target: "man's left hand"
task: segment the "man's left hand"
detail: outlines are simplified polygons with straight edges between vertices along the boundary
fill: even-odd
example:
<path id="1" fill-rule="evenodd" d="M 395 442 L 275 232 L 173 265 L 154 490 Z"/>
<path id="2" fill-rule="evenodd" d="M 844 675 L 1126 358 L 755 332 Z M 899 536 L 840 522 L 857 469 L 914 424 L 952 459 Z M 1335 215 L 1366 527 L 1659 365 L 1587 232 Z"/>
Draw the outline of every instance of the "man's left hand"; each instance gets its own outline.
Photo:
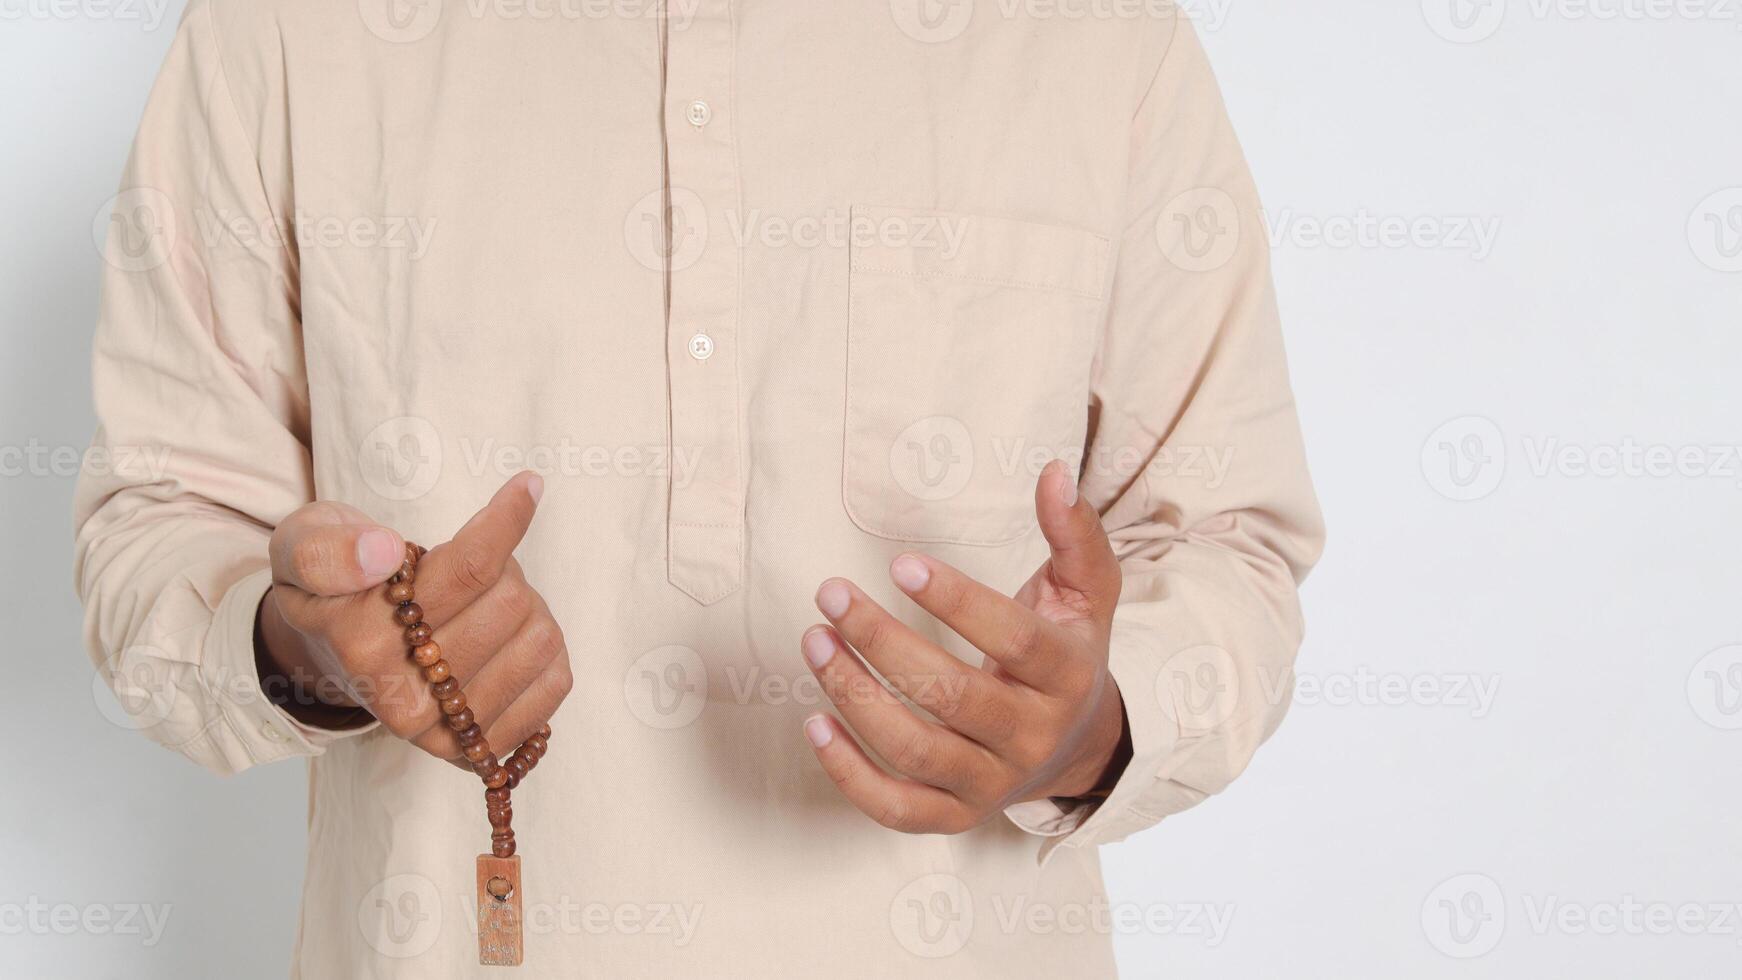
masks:
<path id="1" fill-rule="evenodd" d="M 1074 473 L 1058 460 L 1043 471 L 1036 490 L 1036 513 L 1052 555 L 1012 598 L 929 556 L 905 552 L 890 564 L 891 579 L 915 602 L 985 654 L 982 667 L 968 665 L 897 619 L 846 579 L 830 578 L 819 588 L 815 603 L 833 626 L 813 626 L 801 640 L 804 656 L 848 726 L 905 779 L 882 770 L 837 720 L 823 713 L 806 719 L 805 732 L 825 770 L 852 803 L 883 826 L 908 833 L 956 833 L 971 829 L 1014 803 L 1051 797 L 1076 797 L 1107 788 L 1123 768 L 1124 711 L 1120 693 L 1107 668 L 1110 631 L 1123 577 L 1097 513 L 1077 492 Z M 913 712 L 894 692 L 923 708 L 932 718 Z"/>

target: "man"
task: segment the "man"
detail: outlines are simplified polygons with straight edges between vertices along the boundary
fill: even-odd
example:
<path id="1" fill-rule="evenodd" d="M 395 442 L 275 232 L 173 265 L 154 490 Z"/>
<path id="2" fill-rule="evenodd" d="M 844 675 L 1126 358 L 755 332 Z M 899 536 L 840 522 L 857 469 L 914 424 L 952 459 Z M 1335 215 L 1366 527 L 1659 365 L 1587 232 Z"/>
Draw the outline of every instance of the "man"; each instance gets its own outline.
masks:
<path id="1" fill-rule="evenodd" d="M 408 539 L 431 547 L 416 574 L 417 599 L 487 741 L 504 753 L 549 719 L 550 753 L 513 796 L 524 877 L 526 976 L 1104 976 L 1114 972 L 1107 928 L 1036 930 L 997 909 L 1091 910 L 1103 896 L 1095 845 L 1120 839 L 1225 787 L 1279 722 L 1302 627 L 1295 592 L 1322 541 L 1284 364 L 1256 196 L 1198 41 L 1173 10 L 1069 19 L 1002 5 L 820 4 L 709 0 L 652 9 L 192 0 L 146 110 L 117 205 L 94 365 L 100 446 L 167 448 L 162 466 L 87 477 L 78 496 L 80 579 L 92 649 L 126 695 L 152 677 L 150 735 L 219 773 L 304 756 L 311 772 L 310 846 L 295 972 L 308 977 L 460 975 L 476 971 L 473 856 L 488 847 L 480 791 L 408 650 L 383 589 Z"/>

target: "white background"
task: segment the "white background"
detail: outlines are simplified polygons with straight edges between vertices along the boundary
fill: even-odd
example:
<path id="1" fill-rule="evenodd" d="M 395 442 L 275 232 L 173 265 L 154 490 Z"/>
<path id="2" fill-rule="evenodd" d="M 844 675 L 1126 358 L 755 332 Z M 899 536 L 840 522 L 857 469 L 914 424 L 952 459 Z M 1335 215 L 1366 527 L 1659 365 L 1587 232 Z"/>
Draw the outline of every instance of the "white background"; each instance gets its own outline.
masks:
<path id="1" fill-rule="evenodd" d="M 1267 201 L 1295 383 L 1332 543 L 1304 591 L 1309 624 L 1296 706 L 1278 736 L 1226 795 L 1104 853 L 1119 937 L 1126 977 L 1710 977 L 1742 974 L 1742 464 L 1742 17 L 1735 0 L 1383 0 L 1197 0 L 1199 22 Z M 6 804 L 0 811 L 0 977 L 245 977 L 283 975 L 292 944 L 302 867 L 304 768 L 291 762 L 221 782 L 109 720 L 81 645 L 70 568 L 71 473 L 90 433 L 88 358 L 100 259 L 90 229 L 114 191 L 137 117 L 180 10 L 162 0 L 0 0 L 0 556 Z M 139 904 L 169 917 L 160 937 L 121 919 Z"/>

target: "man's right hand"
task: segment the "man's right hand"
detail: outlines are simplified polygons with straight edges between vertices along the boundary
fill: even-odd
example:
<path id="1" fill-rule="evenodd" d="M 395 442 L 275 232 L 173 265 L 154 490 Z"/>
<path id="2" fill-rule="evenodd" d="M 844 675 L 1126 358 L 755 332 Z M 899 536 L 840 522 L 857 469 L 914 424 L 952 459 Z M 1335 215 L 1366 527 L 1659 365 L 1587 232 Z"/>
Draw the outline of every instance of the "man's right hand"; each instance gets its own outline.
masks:
<path id="1" fill-rule="evenodd" d="M 421 671 L 409 658 L 406 630 L 394 620 L 393 607 L 380 586 L 400 568 L 406 547 L 401 537 L 353 508 L 337 502 L 316 502 L 301 507 L 279 524 L 269 542 L 273 583 L 258 611 L 260 678 L 269 691 L 291 692 L 284 709 L 311 722 L 345 709 L 365 708 L 389 730 L 435 756 L 465 767 L 460 748 Z M 511 478 L 451 541 L 430 549 L 417 565 L 414 593 L 445 659 L 464 690 L 466 704 L 491 745 L 511 749 L 547 722 L 570 690 L 573 680 L 562 630 L 511 554 L 531 523 L 543 486 L 540 476 L 526 471 Z"/>

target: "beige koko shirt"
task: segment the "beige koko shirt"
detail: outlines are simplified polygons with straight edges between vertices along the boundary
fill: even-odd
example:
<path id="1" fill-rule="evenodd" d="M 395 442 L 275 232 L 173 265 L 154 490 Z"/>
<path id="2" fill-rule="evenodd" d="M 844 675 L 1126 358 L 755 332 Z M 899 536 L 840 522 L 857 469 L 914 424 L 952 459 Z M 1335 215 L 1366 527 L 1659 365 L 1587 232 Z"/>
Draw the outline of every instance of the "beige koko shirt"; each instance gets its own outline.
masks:
<path id="1" fill-rule="evenodd" d="M 308 978 L 476 975 L 472 861 L 489 839 L 475 781 L 380 730 L 338 735 L 300 727 L 260 696 L 250 625 L 268 581 L 266 543 L 273 524 L 309 499 L 343 500 L 429 545 L 444 540 L 518 468 L 546 474 L 545 502 L 518 556 L 566 629 L 576 677 L 547 760 L 515 799 L 528 905 L 526 977 L 1101 977 L 1114 971 L 1096 849 L 1222 790 L 1282 718 L 1301 629 L 1295 589 L 1322 540 L 1286 374 L 1255 194 L 1198 41 L 1166 10 L 1067 19 L 1049 5 L 674 0 L 669 18 L 635 4 L 192 0 L 145 113 L 112 220 L 93 385 L 108 459 L 80 485 L 78 550 L 90 645 L 149 735 L 218 773 L 302 757 L 310 769 L 309 853 L 295 969 Z M 1047 555 L 1032 514 L 1033 481 L 1053 455 L 1077 459 L 1127 575 L 1110 660 L 1129 713 L 1136 758 L 1099 809 L 1031 804 L 963 836 L 904 836 L 880 828 L 841 799 L 805 744 L 800 720 L 826 704 L 798 653 L 818 582 L 842 574 L 965 658 L 979 656 L 898 596 L 885 571 L 893 554 L 918 546 L 1009 592 Z"/>

